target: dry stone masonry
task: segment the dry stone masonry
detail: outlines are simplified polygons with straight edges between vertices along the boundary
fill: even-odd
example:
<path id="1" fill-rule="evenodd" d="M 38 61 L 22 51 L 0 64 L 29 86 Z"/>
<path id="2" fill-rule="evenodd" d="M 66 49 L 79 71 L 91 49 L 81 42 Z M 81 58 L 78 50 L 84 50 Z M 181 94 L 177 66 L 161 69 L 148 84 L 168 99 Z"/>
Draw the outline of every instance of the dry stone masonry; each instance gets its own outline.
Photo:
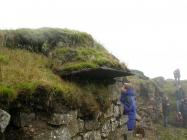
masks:
<path id="1" fill-rule="evenodd" d="M 15 123 L 15 125 L 24 131 L 22 137 L 22 138 L 27 139 L 26 140 L 31 138 L 34 140 L 106 140 L 111 139 L 109 140 L 123 139 L 125 132 L 127 131 L 126 126 L 127 121 L 127 117 L 120 113 L 123 111 L 120 111 L 121 108 L 119 103 L 111 104 L 111 106 L 107 112 L 105 113 L 100 112 L 97 114 L 104 117 L 100 117 L 93 120 L 84 120 L 78 117 L 78 110 L 70 111 L 66 113 L 53 113 L 50 117 L 46 117 L 46 119 L 42 114 L 28 113 L 21 112 L 16 120 L 16 122 L 20 122 L 19 123 Z"/>

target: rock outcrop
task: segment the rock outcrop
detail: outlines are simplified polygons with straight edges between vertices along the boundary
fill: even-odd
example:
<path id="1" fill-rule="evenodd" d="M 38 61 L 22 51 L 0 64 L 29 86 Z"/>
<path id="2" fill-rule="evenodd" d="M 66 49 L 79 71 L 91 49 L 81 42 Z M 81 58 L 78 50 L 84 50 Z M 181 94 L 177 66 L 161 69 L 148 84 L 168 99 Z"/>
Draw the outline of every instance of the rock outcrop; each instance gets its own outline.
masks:
<path id="1" fill-rule="evenodd" d="M 94 119 L 85 119 L 81 117 L 78 110 L 71 110 L 65 111 L 61 110 L 53 112 L 52 111 L 50 115 L 44 112 L 30 112 L 20 111 L 19 113 L 13 114 L 16 116 L 12 116 L 12 122 L 11 127 L 13 127 L 6 132 L 6 139 L 18 139 L 31 140 L 29 139 L 36 140 L 101 140 L 105 139 L 112 140 L 119 140 L 124 138 L 124 135 L 127 131 L 126 125 L 128 117 L 122 114 L 122 109 L 118 100 L 116 98 L 113 102 L 109 108 L 106 112 L 98 112 Z M 20 129 L 14 129 L 15 127 Z"/>
<path id="2" fill-rule="evenodd" d="M 10 114 L 5 111 L 0 109 L 0 129 L 1 133 L 5 133 L 4 132 L 9 123 L 11 115 L 10 117 Z"/>

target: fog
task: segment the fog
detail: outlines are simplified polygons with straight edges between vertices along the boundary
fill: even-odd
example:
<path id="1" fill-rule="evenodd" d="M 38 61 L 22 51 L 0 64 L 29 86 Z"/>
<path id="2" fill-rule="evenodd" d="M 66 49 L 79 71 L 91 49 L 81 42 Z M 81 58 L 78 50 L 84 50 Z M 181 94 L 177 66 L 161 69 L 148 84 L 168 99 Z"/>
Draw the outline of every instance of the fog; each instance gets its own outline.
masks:
<path id="1" fill-rule="evenodd" d="M 173 71 L 178 67 L 181 71 L 181 79 L 187 79 L 187 70 L 186 63 L 187 57 L 186 52 L 187 40 L 187 20 L 186 16 L 187 12 L 187 1 L 181 0 L 173 1 L 175 0 L 159 0 L 155 1 L 151 0 L 142 0 L 144 1 L 136 0 L 90 0 L 78 0 L 80 1 L 70 0 L 67 1 L 63 0 L 19 0 L 15 1 L 7 0 L 1 0 L 0 9 L 0 28 L 3 29 L 29 28 L 50 27 L 56 27 L 74 29 L 87 32 L 93 35 L 93 37 L 105 46 L 106 48 L 123 62 L 127 64 L 129 68 L 141 70 L 149 77 L 163 76 L 166 78 L 173 78 Z"/>

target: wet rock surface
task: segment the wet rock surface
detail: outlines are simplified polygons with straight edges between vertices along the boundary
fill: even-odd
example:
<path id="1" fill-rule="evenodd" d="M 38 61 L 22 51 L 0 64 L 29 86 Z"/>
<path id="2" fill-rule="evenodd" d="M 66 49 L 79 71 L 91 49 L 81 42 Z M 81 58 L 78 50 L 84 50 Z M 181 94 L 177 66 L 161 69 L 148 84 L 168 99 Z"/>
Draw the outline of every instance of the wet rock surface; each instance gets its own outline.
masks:
<path id="1" fill-rule="evenodd" d="M 1 133 L 3 133 L 8 125 L 10 120 L 10 116 L 11 118 L 10 114 L 5 111 L 0 109 L 0 129 Z"/>

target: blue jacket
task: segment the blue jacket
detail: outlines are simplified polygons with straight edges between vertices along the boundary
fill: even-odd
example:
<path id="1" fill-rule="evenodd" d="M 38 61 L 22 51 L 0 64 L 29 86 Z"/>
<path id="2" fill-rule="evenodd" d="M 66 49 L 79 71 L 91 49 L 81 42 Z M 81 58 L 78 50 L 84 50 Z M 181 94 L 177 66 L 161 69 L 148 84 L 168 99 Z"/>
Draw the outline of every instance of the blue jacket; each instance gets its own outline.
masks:
<path id="1" fill-rule="evenodd" d="M 125 110 L 127 114 L 130 113 L 136 113 L 136 103 L 135 99 L 134 90 L 133 89 L 129 89 L 125 92 L 127 93 L 123 93 L 122 91 L 120 101 L 121 101 L 124 107 L 124 111 Z"/>
<path id="2" fill-rule="evenodd" d="M 128 120 L 127 124 L 128 130 L 133 130 L 135 128 L 136 122 L 136 107 L 135 94 L 133 89 L 129 89 L 125 92 L 122 92 L 121 95 L 120 101 L 122 102 L 124 109 L 124 110 L 127 114 L 128 116 Z"/>

